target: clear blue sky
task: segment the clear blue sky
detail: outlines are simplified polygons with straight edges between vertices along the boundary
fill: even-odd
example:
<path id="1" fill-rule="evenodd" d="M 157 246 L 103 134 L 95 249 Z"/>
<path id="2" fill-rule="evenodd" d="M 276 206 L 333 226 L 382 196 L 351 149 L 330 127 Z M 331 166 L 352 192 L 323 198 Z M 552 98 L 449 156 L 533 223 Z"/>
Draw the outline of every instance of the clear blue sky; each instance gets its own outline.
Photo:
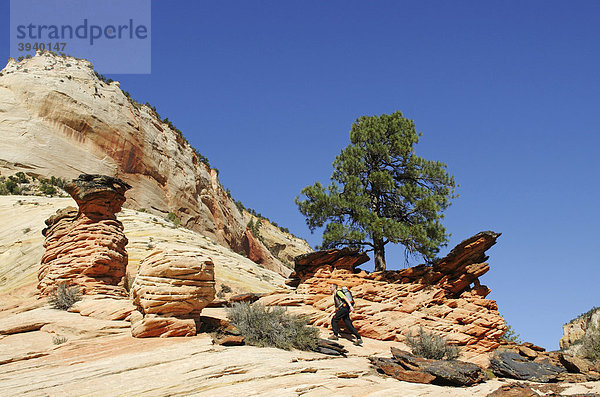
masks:
<path id="1" fill-rule="evenodd" d="M 557 349 L 563 323 L 599 304 L 598 222 L 600 122 L 600 1 L 467 1 L 152 1 L 152 73 L 148 75 L 111 75 L 140 102 L 149 102 L 183 131 L 191 143 L 219 169 L 222 182 L 236 198 L 314 244 L 320 243 L 320 234 L 311 235 L 293 201 L 301 188 L 318 180 L 327 184 L 334 156 L 347 144 L 351 124 L 358 116 L 402 111 L 423 134 L 416 153 L 426 158 L 443 161 L 460 185 L 460 196 L 448 210 L 445 225 L 453 237 L 443 255 L 459 241 L 485 229 L 504 233 L 489 252 L 491 269 L 480 281 L 489 286 L 503 316 L 524 339 L 551 349 Z M 8 1 L 1 2 L 2 23 L 1 59 L 8 58 Z M 389 268 L 402 268 L 402 249 L 394 249 L 387 256 Z"/>

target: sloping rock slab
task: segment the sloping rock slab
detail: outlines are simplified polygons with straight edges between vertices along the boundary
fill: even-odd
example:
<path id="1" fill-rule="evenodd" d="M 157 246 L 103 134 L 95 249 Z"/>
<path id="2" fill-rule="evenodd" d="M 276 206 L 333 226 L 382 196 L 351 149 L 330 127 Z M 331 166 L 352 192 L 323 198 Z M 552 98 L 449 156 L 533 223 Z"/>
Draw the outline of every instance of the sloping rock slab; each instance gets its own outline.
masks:
<path id="1" fill-rule="evenodd" d="M 558 367 L 545 362 L 533 362 L 513 351 L 507 350 L 496 352 L 490 362 L 490 368 L 494 374 L 499 377 L 521 380 L 525 380 L 544 383 L 557 381 L 558 374 L 566 372 L 564 368 Z"/>
<path id="2" fill-rule="evenodd" d="M 429 383 L 439 385 L 462 386 L 468 386 L 483 382 L 485 377 L 481 368 L 475 364 L 454 360 L 433 360 L 416 357 L 410 353 L 392 348 L 393 359 L 371 358 L 371 362 L 379 369 L 385 373 L 400 380 L 415 383 Z"/>
<path id="3" fill-rule="evenodd" d="M 136 308 L 129 300 L 123 299 L 113 299 L 108 296 L 103 296 L 84 296 L 83 299 L 75 303 L 72 307 L 67 310 L 70 312 L 75 312 L 85 316 L 109 320 L 125 320 Z"/>

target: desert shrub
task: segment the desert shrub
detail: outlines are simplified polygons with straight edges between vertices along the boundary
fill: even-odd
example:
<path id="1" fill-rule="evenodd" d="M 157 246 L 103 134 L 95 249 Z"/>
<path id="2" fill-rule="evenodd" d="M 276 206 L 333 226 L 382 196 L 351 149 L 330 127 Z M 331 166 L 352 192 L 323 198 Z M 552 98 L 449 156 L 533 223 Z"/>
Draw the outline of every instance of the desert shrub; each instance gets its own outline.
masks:
<path id="1" fill-rule="evenodd" d="M 167 217 L 167 219 L 173 223 L 175 227 L 179 227 L 181 223 L 179 219 L 174 212 L 170 212 Z"/>
<path id="2" fill-rule="evenodd" d="M 241 214 L 245 208 L 242 202 L 238 200 L 237 201 L 236 199 L 235 204 L 238 209 Z"/>
<path id="3" fill-rule="evenodd" d="M 66 185 L 67 181 L 63 178 L 58 178 L 52 175 L 49 181 L 49 182 L 52 186 L 56 186 L 62 188 Z"/>
<path id="4" fill-rule="evenodd" d="M 53 335 L 52 340 L 55 345 L 59 345 L 64 343 L 68 341 L 68 338 L 64 336 L 60 335 Z"/>
<path id="5" fill-rule="evenodd" d="M 232 292 L 232 290 L 228 285 L 224 284 L 222 284 L 220 290 L 217 294 L 217 297 L 222 298 L 224 298 L 226 294 Z"/>
<path id="6" fill-rule="evenodd" d="M 57 194 L 57 189 L 53 186 L 50 184 L 48 180 L 43 179 L 41 182 L 40 186 L 40 190 L 43 194 L 52 196 L 56 194 Z"/>
<path id="7" fill-rule="evenodd" d="M 81 299 L 81 294 L 80 290 L 78 286 L 70 286 L 65 283 L 59 283 L 55 289 L 51 291 L 48 297 L 48 301 L 51 306 L 56 309 L 63 310 L 67 310 L 75 303 Z"/>
<path id="8" fill-rule="evenodd" d="M 16 178 L 15 178 L 11 176 L 8 180 L 6 180 L 4 184 L 5 188 L 9 195 L 10 194 L 17 195 L 21 193 L 21 190 L 17 182 Z"/>
<path id="9" fill-rule="evenodd" d="M 508 324 L 506 324 L 506 329 L 502 336 L 501 335 L 500 339 L 508 342 L 521 343 L 520 336 L 520 334 L 516 333 L 514 329 Z"/>
<path id="10" fill-rule="evenodd" d="M 19 183 L 28 183 L 29 181 L 29 180 L 26 175 L 22 172 L 17 172 L 14 177 L 16 178 L 16 182 Z"/>
<path id="11" fill-rule="evenodd" d="M 288 313 L 284 307 L 272 307 L 268 308 L 258 303 L 251 304 L 246 302 L 233 304 L 227 311 L 232 324 L 236 326 L 244 337 L 247 344 L 263 347 L 275 347 L 287 350 L 294 348 L 302 350 L 310 350 L 315 349 L 319 335 L 318 329 L 309 325 L 305 318 Z"/>
<path id="12" fill-rule="evenodd" d="M 442 359 L 451 360 L 456 359 L 460 353 L 457 347 L 449 345 L 446 339 L 440 336 L 430 333 L 428 333 L 420 326 L 417 335 L 408 335 L 406 341 L 414 355 L 424 358 L 442 360 Z"/>
<path id="13" fill-rule="evenodd" d="M 262 226 L 262 221 L 258 218 L 255 223 L 253 219 L 250 219 L 250 220 L 247 225 L 251 232 L 254 237 L 262 241 L 262 237 L 260 233 L 260 229 Z"/>
<path id="14" fill-rule="evenodd" d="M 210 164 L 210 163 L 209 159 L 200 153 L 196 148 L 192 147 L 193 150 L 199 161 L 203 163 L 210 168 L 212 168 Z M 182 138 L 183 136 L 179 130 L 176 130 L 181 134 Z"/>
<path id="15" fill-rule="evenodd" d="M 590 360 L 600 363 L 600 320 L 597 324 L 592 324 L 585 334 L 581 339 L 581 347 L 580 352 L 582 356 Z"/>

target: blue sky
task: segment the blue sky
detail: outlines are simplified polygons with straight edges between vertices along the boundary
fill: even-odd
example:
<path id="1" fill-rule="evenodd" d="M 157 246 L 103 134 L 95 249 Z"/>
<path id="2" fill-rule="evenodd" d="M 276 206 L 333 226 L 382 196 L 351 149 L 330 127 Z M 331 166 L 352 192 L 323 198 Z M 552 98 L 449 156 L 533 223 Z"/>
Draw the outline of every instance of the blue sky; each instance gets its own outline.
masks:
<path id="1" fill-rule="evenodd" d="M 556 350 L 563 323 L 599 304 L 598 220 L 600 121 L 600 1 L 532 1 L 523 2 L 511 1 L 152 1 L 152 73 L 148 75 L 109 75 L 141 102 L 148 101 L 182 130 L 192 144 L 220 170 L 221 181 L 235 197 L 315 245 L 320 243 L 320 234 L 311 235 L 293 201 L 302 188 L 317 181 L 328 183 L 334 157 L 347 145 L 351 123 L 362 115 L 390 113 L 400 109 L 424 134 L 415 151 L 424 158 L 445 162 L 459 184 L 459 197 L 447 211 L 445 224 L 452 237 L 442 255 L 463 239 L 485 229 L 504 233 L 489 252 L 491 269 L 480 281 L 493 289 L 489 298 L 497 300 L 500 312 L 523 339 Z M 0 4 L 1 25 L 0 58 L 8 59 L 8 0 Z M 388 268 L 403 268 L 402 248 L 388 249 Z"/>

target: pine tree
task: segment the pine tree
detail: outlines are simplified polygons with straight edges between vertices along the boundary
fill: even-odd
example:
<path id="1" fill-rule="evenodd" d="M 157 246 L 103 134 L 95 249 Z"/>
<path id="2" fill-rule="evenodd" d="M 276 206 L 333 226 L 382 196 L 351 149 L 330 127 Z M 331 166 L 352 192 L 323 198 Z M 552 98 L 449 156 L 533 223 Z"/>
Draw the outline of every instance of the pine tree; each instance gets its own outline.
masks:
<path id="1" fill-rule="evenodd" d="M 389 243 L 404 244 L 407 260 L 410 255 L 420 255 L 427 260 L 432 260 L 446 242 L 449 236 L 441 223 L 442 213 L 450 204 L 450 199 L 457 197 L 454 193 L 456 185 L 453 177 L 447 173 L 445 163 L 426 160 L 416 155 L 414 149 L 421 135 L 415 129 L 414 121 L 405 118 L 399 111 L 389 115 L 361 117 L 354 122 L 350 134 L 350 144 L 336 157 L 330 186 L 326 188 L 318 182 L 301 190 L 306 199 L 296 198 L 296 202 L 312 233 L 318 227 L 325 226 L 322 245 L 324 249 L 345 246 L 360 248 L 369 248 L 365 251 L 374 251 L 375 271 L 385 270 L 385 245 Z"/>

